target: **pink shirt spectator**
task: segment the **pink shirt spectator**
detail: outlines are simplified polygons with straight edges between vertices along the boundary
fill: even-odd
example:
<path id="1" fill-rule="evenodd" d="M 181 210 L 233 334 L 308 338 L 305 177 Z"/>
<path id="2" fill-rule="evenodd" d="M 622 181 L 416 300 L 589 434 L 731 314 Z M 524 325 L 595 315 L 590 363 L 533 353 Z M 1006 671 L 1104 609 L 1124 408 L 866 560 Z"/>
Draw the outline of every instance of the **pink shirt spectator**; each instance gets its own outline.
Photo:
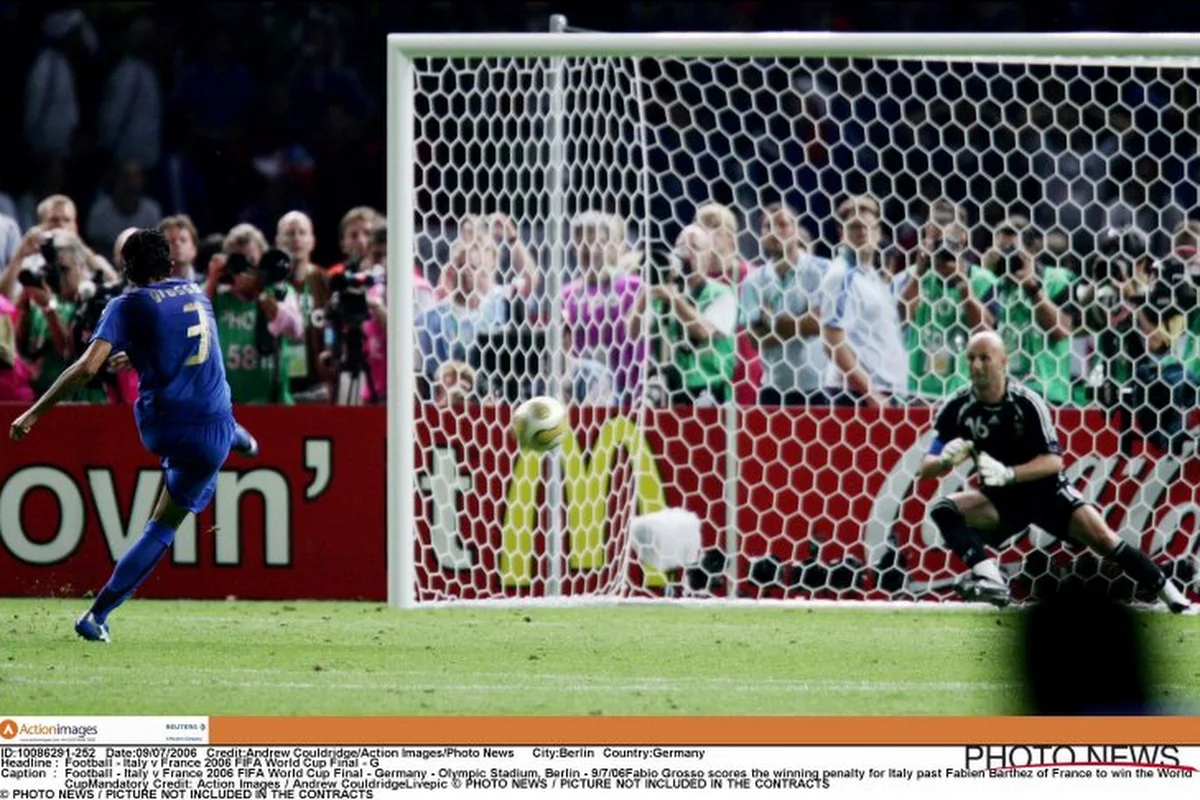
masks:
<path id="1" fill-rule="evenodd" d="M 386 328 L 371 315 L 363 324 L 364 342 L 364 353 L 367 367 L 378 401 L 387 397 L 387 337 Z M 386 289 L 382 284 L 376 284 L 367 291 L 368 302 L 377 301 L 381 303 L 385 302 Z M 362 380 L 361 398 L 364 403 L 371 403 L 373 399 L 371 395 L 371 384 Z"/>
<path id="2" fill-rule="evenodd" d="M 640 285 L 639 277 L 633 275 L 619 274 L 589 283 L 579 279 L 567 285 L 563 293 L 565 319 L 571 335 L 571 355 L 580 359 L 587 359 L 603 365 L 611 372 L 612 384 L 619 402 L 628 402 L 640 390 L 640 370 L 645 351 L 645 340 L 629 340 L 627 329 L 627 319 L 635 303 Z"/>
<path id="3" fill-rule="evenodd" d="M 298 298 L 294 291 L 288 291 L 286 296 L 283 300 L 278 302 L 278 312 L 274 320 L 269 321 L 267 328 L 272 337 L 283 337 L 295 342 L 303 341 L 304 325 Z"/>
<path id="4" fill-rule="evenodd" d="M 0 402 L 17 402 L 26 403 L 34 401 L 34 393 L 31 386 L 33 371 L 19 355 L 16 350 L 16 333 L 19 312 L 16 306 L 6 297 L 0 295 Z"/>
<path id="5" fill-rule="evenodd" d="M 378 399 L 382 400 L 387 397 L 387 334 L 386 327 L 377 322 L 372 315 L 363 325 L 364 337 L 364 352 L 367 365 Z M 435 295 L 434 288 L 424 276 L 420 266 L 414 268 L 414 312 L 416 320 L 433 304 Z M 386 304 L 386 284 L 381 282 L 368 289 L 368 302 L 377 301 L 381 304 Z M 364 380 L 361 392 L 361 397 L 364 403 L 371 402 L 371 387 Z"/>

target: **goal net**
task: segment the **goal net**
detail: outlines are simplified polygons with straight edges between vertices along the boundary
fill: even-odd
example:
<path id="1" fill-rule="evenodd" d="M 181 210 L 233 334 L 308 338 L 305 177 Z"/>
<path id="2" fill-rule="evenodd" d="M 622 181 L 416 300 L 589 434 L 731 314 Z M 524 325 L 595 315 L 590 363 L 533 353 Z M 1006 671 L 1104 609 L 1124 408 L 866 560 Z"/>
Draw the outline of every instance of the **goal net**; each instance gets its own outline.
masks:
<path id="1" fill-rule="evenodd" d="M 1197 69 L 1182 39 L 1140 37 L 874 37 L 555 34 L 392 38 L 390 205 L 394 364 L 403 374 L 393 398 L 390 532 L 393 602 L 603 597 L 948 601 L 964 566 L 945 549 L 926 512 L 933 498 L 968 485 L 970 461 L 940 483 L 916 479 L 938 403 L 967 383 L 964 344 L 974 328 L 995 327 L 1010 350 L 1010 373 L 1048 398 L 1072 482 L 1127 541 L 1145 550 L 1187 589 L 1193 586 L 1199 466 L 1191 439 L 1200 359 L 1195 256 Z M 1134 586 L 1103 562 L 1032 525 L 997 550 L 1018 600 L 1072 576 L 1106 578 L 1114 596 L 1134 600 Z M 573 434 L 560 453 L 520 453 L 507 430 L 517 403 L 546 393 L 568 404 Z M 838 341 L 856 353 L 850 364 L 828 355 Z"/>

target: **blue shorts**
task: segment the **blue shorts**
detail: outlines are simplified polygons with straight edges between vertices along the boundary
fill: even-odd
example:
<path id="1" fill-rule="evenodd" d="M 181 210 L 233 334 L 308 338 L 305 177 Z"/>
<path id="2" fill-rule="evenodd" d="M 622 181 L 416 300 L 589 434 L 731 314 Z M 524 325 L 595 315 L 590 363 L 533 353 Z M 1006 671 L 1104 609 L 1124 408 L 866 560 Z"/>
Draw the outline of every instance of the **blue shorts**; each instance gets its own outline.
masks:
<path id="1" fill-rule="evenodd" d="M 141 438 L 147 449 L 159 456 L 164 471 L 166 488 L 172 500 L 181 507 L 193 513 L 199 513 L 210 503 L 215 491 L 218 473 L 228 457 L 235 432 L 235 422 L 230 418 L 213 422 L 193 425 L 158 426 L 141 431 Z"/>

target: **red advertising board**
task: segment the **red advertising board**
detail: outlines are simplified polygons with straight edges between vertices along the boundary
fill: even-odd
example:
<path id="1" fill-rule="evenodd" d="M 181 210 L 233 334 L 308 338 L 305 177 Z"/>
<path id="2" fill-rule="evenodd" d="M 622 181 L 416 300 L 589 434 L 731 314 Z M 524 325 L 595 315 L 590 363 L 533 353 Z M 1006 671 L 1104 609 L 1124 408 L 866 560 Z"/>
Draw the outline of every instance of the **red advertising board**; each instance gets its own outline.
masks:
<path id="1" fill-rule="evenodd" d="M 645 411 L 635 418 L 608 409 L 575 411 L 576 440 L 562 458 L 561 583 L 563 593 L 588 593 L 615 586 L 655 594 L 659 586 L 642 573 L 624 537 L 631 514 L 681 506 L 700 516 L 704 547 L 719 548 L 736 532 L 740 595 L 886 598 L 928 591 L 944 594 L 945 582 L 957 571 L 925 522 L 927 502 L 955 484 L 913 481 L 928 442 L 929 410 L 742 409 L 737 442 L 727 449 L 720 410 Z M 139 594 L 146 597 L 371 599 L 386 598 L 386 516 L 385 411 L 379 408 L 245 407 L 237 413 L 262 443 L 263 454 L 253 461 L 231 456 L 211 507 L 181 530 L 170 561 L 161 565 Z M 161 483 L 155 460 L 140 447 L 128 408 L 75 407 L 54 412 L 21 445 L 0 441 L 0 595 L 78 595 L 101 586 L 126 542 L 137 536 Z M 551 576 L 544 464 L 518 454 L 506 434 L 508 409 L 487 406 L 463 412 L 421 408 L 417 428 L 417 575 L 421 599 L 543 594 Z M 1085 496 L 1100 502 L 1121 534 L 1163 561 L 1194 551 L 1200 460 L 1120 452 L 1117 433 L 1101 413 L 1066 410 L 1057 415 L 1070 473 Z M 1014 540 L 1002 558 L 1017 561 L 1042 541 L 1035 530 Z M 780 565 L 775 581 L 765 588 L 747 579 L 767 555 Z M 887 583 L 884 574 L 890 564 L 902 564 L 906 587 Z"/>
<path id="2" fill-rule="evenodd" d="M 262 454 L 256 461 L 232 456 L 221 474 L 215 500 L 205 512 L 184 522 L 170 557 L 162 562 L 138 593 L 142 597 L 380 599 L 386 597 L 385 542 L 385 418 L 381 409 L 297 407 L 293 408 L 241 407 L 236 414 L 261 442 Z M 62 406 L 43 419 L 28 438 L 16 445 L 5 436 L 0 444 L 0 595 L 79 595 L 102 587 L 125 543 L 137 537 L 162 484 L 157 462 L 141 445 L 128 407 Z"/>

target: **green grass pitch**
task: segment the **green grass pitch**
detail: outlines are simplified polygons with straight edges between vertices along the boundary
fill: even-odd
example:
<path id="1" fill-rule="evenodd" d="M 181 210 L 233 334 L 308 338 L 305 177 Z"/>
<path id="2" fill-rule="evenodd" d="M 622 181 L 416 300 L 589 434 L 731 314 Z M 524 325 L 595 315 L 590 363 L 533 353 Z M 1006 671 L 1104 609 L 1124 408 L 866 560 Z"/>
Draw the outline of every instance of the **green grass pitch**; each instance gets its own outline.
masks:
<path id="1" fill-rule="evenodd" d="M 225 714 L 350 715 L 709 715 L 766 714 L 793 715 L 964 715 L 1020 713 L 1022 696 L 1012 657 L 1017 614 L 894 609 L 656 606 L 632 605 L 583 608 L 452 608 L 403 612 L 372 604 L 301 602 L 296 603 L 132 601 L 112 616 L 113 643 L 89 644 L 75 637 L 71 621 L 87 606 L 85 601 L 0 599 L 0 715 Z M 1146 613 L 1138 618 L 1155 646 L 1151 664 L 1157 698 L 1184 710 L 1200 707 L 1200 631 L 1193 619 Z"/>

